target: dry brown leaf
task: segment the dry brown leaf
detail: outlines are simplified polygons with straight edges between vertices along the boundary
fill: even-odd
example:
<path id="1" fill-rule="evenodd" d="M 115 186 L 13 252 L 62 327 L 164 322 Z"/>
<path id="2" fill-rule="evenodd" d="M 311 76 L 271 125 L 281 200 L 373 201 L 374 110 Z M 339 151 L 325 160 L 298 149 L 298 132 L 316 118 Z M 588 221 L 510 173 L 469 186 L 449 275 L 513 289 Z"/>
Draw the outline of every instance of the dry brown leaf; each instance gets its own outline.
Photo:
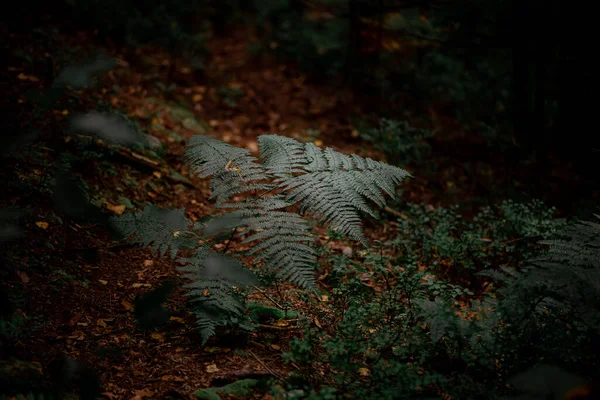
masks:
<path id="1" fill-rule="evenodd" d="M 17 271 L 17 274 L 23 283 L 28 283 L 30 279 L 26 273 L 25 272 Z"/>
<path id="2" fill-rule="evenodd" d="M 206 366 L 206 371 L 209 373 L 215 373 L 219 371 L 219 368 L 215 365 L 217 364 L 210 364 Z"/>
<path id="3" fill-rule="evenodd" d="M 83 313 L 77 313 L 74 317 L 70 319 L 69 324 L 70 326 L 74 326 L 75 324 L 79 322 L 79 321 L 83 315 Z"/>
<path id="4" fill-rule="evenodd" d="M 135 400 L 133 399 L 139 400 L 144 398 L 145 397 L 153 397 L 155 393 L 152 391 L 147 389 L 143 389 L 141 390 L 137 390 L 133 393 L 135 393 L 135 396 L 130 400 Z"/>
<path id="5" fill-rule="evenodd" d="M 97 281 L 103 285 L 107 285 L 108 281 L 100 279 Z"/>
<path id="6" fill-rule="evenodd" d="M 164 338 L 160 333 L 154 332 L 156 333 L 152 333 L 151 336 L 153 339 L 161 343 L 163 343 L 165 339 Z"/>
<path id="7" fill-rule="evenodd" d="M 133 309 L 133 308 L 132 304 L 125 300 L 122 300 L 121 303 L 124 308 L 128 311 L 132 311 Z"/>
<path id="8" fill-rule="evenodd" d="M 185 379 L 183 378 L 172 375 L 165 375 L 161 377 L 162 382 L 163 381 L 176 382 L 185 382 Z"/>

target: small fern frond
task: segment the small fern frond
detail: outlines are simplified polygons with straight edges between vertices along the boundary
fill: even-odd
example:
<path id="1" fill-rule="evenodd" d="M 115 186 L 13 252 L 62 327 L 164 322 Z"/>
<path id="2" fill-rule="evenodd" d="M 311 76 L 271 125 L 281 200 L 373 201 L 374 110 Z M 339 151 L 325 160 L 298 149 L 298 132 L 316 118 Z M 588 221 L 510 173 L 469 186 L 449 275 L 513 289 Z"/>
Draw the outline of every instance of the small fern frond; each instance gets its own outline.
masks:
<path id="1" fill-rule="evenodd" d="M 205 247 L 200 247 L 192 258 L 179 259 L 187 264 L 179 268 L 184 273 L 183 277 L 192 281 L 184 287 L 189 289 L 187 295 L 193 305 L 199 331 L 204 345 L 209 338 L 215 334 L 217 327 L 237 325 L 241 323 L 243 318 L 245 309 L 241 289 L 257 282 L 253 274 L 247 270 L 234 258 L 214 253 Z"/>
<path id="2" fill-rule="evenodd" d="M 570 266 L 576 265 L 586 267 L 600 268 L 600 224 L 591 222 L 584 221 L 578 224 L 568 226 L 563 230 L 561 239 L 543 241 L 539 243 L 551 246 L 546 257 L 547 261 L 552 261 L 565 263 Z"/>
<path id="3" fill-rule="evenodd" d="M 190 223 L 184 215 L 185 209 L 160 209 L 153 205 L 149 205 L 142 210 L 111 218 L 111 223 L 123 237 L 128 237 L 133 236 L 133 241 L 144 247 L 152 245 L 155 250 L 162 256 L 170 249 L 171 258 L 175 258 L 178 251 L 185 243 L 185 234 L 182 232 L 186 231 Z"/>

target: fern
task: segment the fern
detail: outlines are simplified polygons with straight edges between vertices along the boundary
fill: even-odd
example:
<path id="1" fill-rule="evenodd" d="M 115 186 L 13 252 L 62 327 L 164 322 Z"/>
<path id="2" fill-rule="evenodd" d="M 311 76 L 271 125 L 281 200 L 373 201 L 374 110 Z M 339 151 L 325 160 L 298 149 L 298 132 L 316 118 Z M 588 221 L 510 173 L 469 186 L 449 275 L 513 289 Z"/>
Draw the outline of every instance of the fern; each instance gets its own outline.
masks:
<path id="1" fill-rule="evenodd" d="M 385 194 L 394 197 L 396 185 L 410 174 L 402 169 L 354 155 L 348 156 L 328 148 L 323 150 L 311 143 L 305 144 L 290 138 L 274 135 L 264 135 L 258 138 L 262 164 L 247 151 L 205 136 L 195 136 L 189 141 L 186 153 L 186 159 L 202 177 L 212 177 L 211 185 L 218 207 L 243 210 L 244 216 L 240 224 L 247 226 L 247 232 L 252 232 L 245 242 L 261 241 L 251 252 L 260 260 L 264 260 L 266 268 L 277 272 L 282 279 L 288 280 L 303 287 L 314 287 L 313 267 L 314 263 L 314 250 L 305 243 L 310 241 L 308 225 L 297 213 L 278 211 L 298 204 L 300 212 L 308 214 L 322 223 L 330 224 L 349 237 L 367 245 L 361 227 L 360 211 L 376 216 L 368 204 L 369 200 L 381 207 L 385 204 Z M 234 195 L 258 190 L 265 191 L 260 197 L 236 203 L 229 203 L 230 198 Z"/>
<path id="2" fill-rule="evenodd" d="M 199 332 L 204 345 L 210 337 L 215 335 L 218 326 L 235 326 L 249 329 L 251 326 L 248 319 L 244 317 L 244 305 L 242 293 L 242 289 L 255 282 L 254 276 L 241 265 L 236 259 L 211 252 L 207 247 L 200 247 L 192 258 L 182 259 L 180 260 L 188 264 L 179 268 L 191 282 L 184 286 L 189 289 L 187 294 L 190 298 L 193 305 Z"/>
<path id="3" fill-rule="evenodd" d="M 232 229 L 242 236 L 242 243 L 254 243 L 250 254 L 268 270 L 276 273 L 280 278 L 305 288 L 316 288 L 313 270 L 316 261 L 308 222 L 300 213 L 310 215 L 318 221 L 330 225 L 349 237 L 367 245 L 361 228 L 360 211 L 375 217 L 369 201 L 380 207 L 385 204 L 386 196 L 393 197 L 397 185 L 409 174 L 402 169 L 354 155 L 348 157 L 329 148 L 323 150 L 312 144 L 303 144 L 292 139 L 274 135 L 267 135 L 259 137 L 260 159 L 253 156 L 248 151 L 205 136 L 194 136 L 188 142 L 185 157 L 192 170 L 204 178 L 211 178 L 212 197 L 216 202 L 216 206 L 230 211 L 205 225 L 197 224 L 188 232 L 189 223 L 182 210 L 162 210 L 149 206 L 138 212 L 112 219 L 119 231 L 144 246 L 151 245 L 162 256 L 168 249 L 173 259 L 179 250 L 188 246 L 192 238 L 201 239 L 201 244 L 193 257 L 181 260 L 186 264 L 180 269 L 191 282 L 186 286 L 197 317 L 198 326 L 203 342 L 214 335 L 218 326 L 250 326 L 244 314 L 244 289 L 254 281 L 253 276 L 234 258 L 210 251 L 211 236 L 223 231 Z M 231 201 L 240 195 L 246 195 L 242 201 Z"/>
<path id="4" fill-rule="evenodd" d="M 170 251 L 171 258 L 175 258 L 179 250 L 185 242 L 183 233 L 189 225 L 189 222 L 184 215 L 184 209 L 168 210 L 170 209 L 160 209 L 152 205 L 148 205 L 143 210 L 133 213 L 129 213 L 112 219 L 113 224 L 119 233 L 124 237 L 134 236 L 134 241 L 145 247 L 153 245 L 155 250 L 162 257 L 170 247 Z"/>

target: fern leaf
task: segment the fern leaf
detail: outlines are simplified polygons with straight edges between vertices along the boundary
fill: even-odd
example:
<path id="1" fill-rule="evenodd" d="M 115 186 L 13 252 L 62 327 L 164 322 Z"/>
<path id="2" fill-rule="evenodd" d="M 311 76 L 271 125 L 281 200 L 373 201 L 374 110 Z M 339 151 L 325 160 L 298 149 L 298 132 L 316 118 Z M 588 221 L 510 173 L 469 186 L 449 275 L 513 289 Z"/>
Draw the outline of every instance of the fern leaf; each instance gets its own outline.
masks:
<path id="1" fill-rule="evenodd" d="M 276 177 L 275 182 L 287 193 L 286 200 L 301 204 L 301 209 L 313 215 L 323 223 L 330 223 L 348 236 L 366 245 L 366 241 L 362 233 L 359 211 L 375 216 L 368 204 L 369 200 L 382 207 L 385 203 L 384 193 L 394 198 L 396 185 L 409 175 L 405 170 L 369 159 L 365 159 L 356 155 L 348 156 L 327 147 L 324 151 L 312 144 L 303 144 L 292 139 L 274 135 L 264 135 L 259 138 L 259 145 L 264 161 L 263 165 L 268 173 Z"/>
<path id="2" fill-rule="evenodd" d="M 310 232 L 308 222 L 295 213 L 279 211 L 249 210 L 243 221 L 251 234 L 245 238 L 244 243 L 257 242 L 256 246 L 251 250 L 250 254 L 257 254 L 257 261 L 264 260 L 266 268 L 277 273 L 282 279 L 306 288 L 315 288 L 315 283 L 313 271 L 315 260 L 314 250 L 309 246 L 303 243 L 311 242 Z"/>
<path id="3" fill-rule="evenodd" d="M 148 205 L 143 210 L 111 218 L 111 221 L 118 231 L 125 237 L 129 237 L 133 235 L 133 240 L 145 248 L 151 244 L 161 257 L 170 249 L 171 258 L 175 258 L 177 253 L 184 243 L 184 234 L 181 233 L 187 230 L 190 223 L 184 215 L 184 209 L 160 209 L 153 205 Z"/>
<path id="4" fill-rule="evenodd" d="M 197 135 L 188 140 L 185 158 L 186 162 L 193 167 L 193 171 L 199 174 L 202 178 L 213 177 L 211 184 L 212 197 L 215 198 L 218 206 L 224 203 L 233 195 L 254 190 L 269 190 L 272 186 L 259 183 L 267 177 L 264 170 L 260 164 L 256 163 L 256 158 L 250 155 L 250 150 L 241 149 L 207 136 Z"/>
<path id="5" fill-rule="evenodd" d="M 188 289 L 187 295 L 193 305 L 199 331 L 204 345 L 209 338 L 215 334 L 217 327 L 237 325 L 243 320 L 245 308 L 238 290 L 256 282 L 256 278 L 240 264 L 237 259 L 211 252 L 207 247 L 200 247 L 192 258 L 179 259 L 187 264 L 179 268 L 184 273 L 183 277 L 192 281 L 183 287 Z"/>

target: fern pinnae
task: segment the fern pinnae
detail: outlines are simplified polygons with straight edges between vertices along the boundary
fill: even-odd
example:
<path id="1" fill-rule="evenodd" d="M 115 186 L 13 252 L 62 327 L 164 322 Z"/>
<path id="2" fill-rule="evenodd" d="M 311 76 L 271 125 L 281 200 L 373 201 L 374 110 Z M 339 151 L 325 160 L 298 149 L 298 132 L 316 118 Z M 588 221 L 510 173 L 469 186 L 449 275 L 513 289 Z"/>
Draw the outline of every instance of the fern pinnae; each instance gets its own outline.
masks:
<path id="1" fill-rule="evenodd" d="M 179 250 L 185 242 L 185 236 L 189 223 L 184 214 L 185 209 L 160 209 L 153 205 L 148 205 L 144 209 L 112 218 L 111 220 L 123 237 L 129 237 L 133 236 L 133 240 L 143 247 L 152 245 L 155 252 L 162 256 L 170 249 L 170 254 L 171 258 L 175 258 Z"/>
<path id="2" fill-rule="evenodd" d="M 271 134 L 269 135 L 263 135 L 259 137 L 259 148 L 265 169 L 273 176 L 278 177 L 292 176 L 299 173 L 304 173 L 307 162 L 305 154 L 305 145 L 291 138 Z"/>

